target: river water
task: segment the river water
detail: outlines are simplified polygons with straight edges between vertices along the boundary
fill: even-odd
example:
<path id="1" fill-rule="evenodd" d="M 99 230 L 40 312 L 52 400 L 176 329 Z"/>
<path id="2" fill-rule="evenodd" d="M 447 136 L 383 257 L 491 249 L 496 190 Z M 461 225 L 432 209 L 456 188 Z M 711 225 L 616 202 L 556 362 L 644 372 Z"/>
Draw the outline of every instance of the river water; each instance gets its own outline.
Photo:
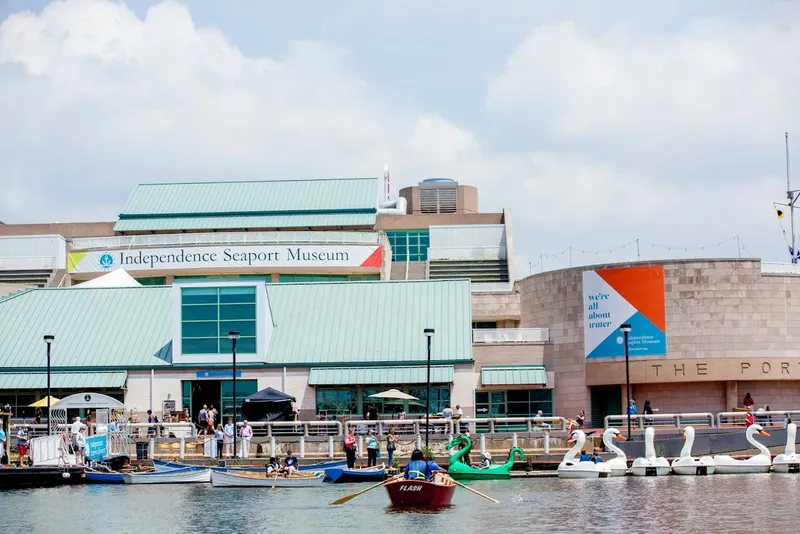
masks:
<path id="1" fill-rule="evenodd" d="M 365 485 L 327 483 L 320 488 L 272 489 L 214 488 L 210 484 L 177 486 L 117 486 L 91 485 L 45 489 L 0 491 L 0 531 L 9 532 L 102 534 L 158 532 L 194 533 L 264 532 L 380 534 L 393 533 L 447 533 L 602 532 L 797 532 L 800 475 L 725 475 L 701 477 L 631 477 L 591 480 L 565 480 L 546 478 L 469 482 L 470 486 L 501 501 L 495 505 L 459 487 L 450 508 L 434 512 L 395 511 L 389 508 L 387 492 L 381 487 L 339 506 L 330 506 L 328 502 L 369 486 Z"/>

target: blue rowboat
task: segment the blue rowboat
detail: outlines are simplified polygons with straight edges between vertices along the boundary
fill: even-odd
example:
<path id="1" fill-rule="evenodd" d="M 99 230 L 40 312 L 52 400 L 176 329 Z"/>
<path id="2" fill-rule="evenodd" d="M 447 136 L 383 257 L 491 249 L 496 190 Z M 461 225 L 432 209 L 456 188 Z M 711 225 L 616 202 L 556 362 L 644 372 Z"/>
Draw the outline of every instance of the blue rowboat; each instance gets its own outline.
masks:
<path id="1" fill-rule="evenodd" d="M 323 471 L 327 472 L 330 468 L 339 468 L 347 465 L 346 460 L 338 460 L 336 461 L 325 462 L 307 465 L 301 465 L 298 470 L 302 472 L 306 472 Z M 172 469 L 189 467 L 195 469 L 208 468 L 203 466 L 196 466 L 174 462 L 154 459 L 153 463 L 157 472 L 163 472 Z M 234 471 L 242 471 L 263 473 L 267 471 L 265 467 L 247 466 L 243 466 L 221 467 L 211 466 L 210 469 L 221 472 Z"/>
<path id="2" fill-rule="evenodd" d="M 365 482 L 382 481 L 385 477 L 385 466 L 381 465 L 376 467 L 348 469 L 346 466 L 326 469 L 326 475 L 334 482 Z"/>
<path id="3" fill-rule="evenodd" d="M 87 483 L 100 484 L 125 484 L 121 474 L 117 473 L 96 472 L 92 471 L 85 471 L 85 478 Z"/>

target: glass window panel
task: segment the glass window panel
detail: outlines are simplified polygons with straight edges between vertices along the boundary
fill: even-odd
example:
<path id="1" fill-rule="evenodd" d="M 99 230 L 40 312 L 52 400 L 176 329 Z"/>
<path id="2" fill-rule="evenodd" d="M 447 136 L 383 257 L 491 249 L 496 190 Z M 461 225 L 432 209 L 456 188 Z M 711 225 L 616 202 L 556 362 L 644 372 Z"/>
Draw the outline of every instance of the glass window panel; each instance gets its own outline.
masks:
<path id="1" fill-rule="evenodd" d="M 255 304 L 224 304 L 220 306 L 220 320 L 255 320 Z"/>
<path id="2" fill-rule="evenodd" d="M 484 404 L 488 404 L 489 400 L 489 393 L 485 391 L 477 391 L 475 394 L 475 401 L 477 405 L 479 403 Z"/>
<path id="3" fill-rule="evenodd" d="M 529 402 L 509 402 L 507 405 L 507 415 L 511 417 L 520 416 L 525 416 L 532 415 L 530 412 Z"/>
<path id="4" fill-rule="evenodd" d="M 182 288 L 182 304 L 208 304 L 212 303 L 216 304 L 218 291 L 216 287 L 201 287 L 197 288 Z"/>
<path id="5" fill-rule="evenodd" d="M 248 287 L 220 287 L 220 303 L 256 303 L 256 288 L 252 286 Z"/>
<path id="6" fill-rule="evenodd" d="M 505 402 L 505 391 L 494 391 L 492 392 L 491 393 L 491 403 L 494 404 L 504 404 Z"/>
<path id="7" fill-rule="evenodd" d="M 507 393 L 507 400 L 509 403 L 514 402 L 528 402 L 529 398 L 529 394 L 528 390 L 509 390 Z"/>
<path id="8" fill-rule="evenodd" d="M 182 352 L 185 354 L 213 354 L 218 353 L 218 339 L 214 338 L 215 339 L 184 339 L 182 343 Z"/>
<path id="9" fill-rule="evenodd" d="M 246 337 L 251 337 L 256 335 L 256 321 L 223 321 L 219 323 L 219 330 L 218 335 L 221 337 L 227 337 L 230 331 L 239 331 L 241 336 Z M 215 326 L 218 323 L 210 323 Z M 212 336 L 218 334 L 211 334 Z"/>
<path id="10" fill-rule="evenodd" d="M 218 307 L 215 303 L 214 305 L 198 305 L 182 306 L 182 321 L 206 321 L 210 320 L 215 321 L 218 319 Z"/>
<path id="11" fill-rule="evenodd" d="M 256 337 L 242 337 L 237 343 L 237 352 L 246 353 L 256 353 Z"/>
<path id="12" fill-rule="evenodd" d="M 218 336 L 217 331 L 217 321 L 207 321 L 203 322 L 182 322 L 182 338 L 215 338 Z"/>

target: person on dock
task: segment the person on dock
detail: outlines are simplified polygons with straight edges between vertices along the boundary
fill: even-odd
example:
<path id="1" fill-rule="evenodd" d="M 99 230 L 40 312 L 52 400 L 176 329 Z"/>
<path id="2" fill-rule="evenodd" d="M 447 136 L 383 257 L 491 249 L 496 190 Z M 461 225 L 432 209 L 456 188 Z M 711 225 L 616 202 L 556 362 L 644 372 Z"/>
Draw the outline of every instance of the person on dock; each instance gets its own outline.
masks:
<path id="1" fill-rule="evenodd" d="M 205 435 L 208 431 L 207 416 L 208 410 L 207 405 L 203 405 L 203 406 L 199 413 L 198 418 L 198 426 L 200 429 L 200 435 Z"/>
<path id="2" fill-rule="evenodd" d="M 577 428 L 581 429 L 585 425 L 586 419 L 585 411 L 582 408 L 579 413 L 576 417 L 575 423 L 577 424 Z"/>
<path id="3" fill-rule="evenodd" d="M 80 466 L 84 464 L 85 460 L 86 441 L 86 437 L 82 428 L 75 437 L 76 438 L 75 455 L 75 465 Z"/>
<path id="4" fill-rule="evenodd" d="M 368 467 L 373 467 L 377 465 L 378 441 L 375 435 L 374 431 L 370 430 L 367 445 Z"/>
<path id="5" fill-rule="evenodd" d="M 71 432 L 73 450 L 77 449 L 77 437 L 79 433 L 87 428 L 85 424 L 81 422 L 81 417 L 75 417 L 74 421 L 70 427 L 70 434 Z"/>
<path id="6" fill-rule="evenodd" d="M 743 400 L 743 404 L 744 408 L 752 411 L 755 403 L 753 398 L 749 392 L 747 393 L 746 393 Z"/>
<path id="7" fill-rule="evenodd" d="M 387 447 L 388 463 L 388 467 L 392 467 L 393 465 L 394 452 L 395 452 L 398 441 L 398 439 L 395 434 L 395 430 L 394 427 L 390 427 L 388 431 L 387 438 Z"/>
<path id="8" fill-rule="evenodd" d="M 632 428 L 636 429 L 636 422 L 637 420 L 633 418 L 637 413 L 638 409 L 636 403 L 634 399 L 630 399 L 629 402 L 628 411 L 628 415 L 632 418 L 631 423 L 632 421 Z"/>
<path id="9" fill-rule="evenodd" d="M 416 449 L 412 452 L 411 459 L 403 471 L 403 479 L 412 480 L 419 478 L 423 478 L 428 481 L 431 480 L 435 472 L 443 470 L 434 462 L 428 459 L 427 462 L 421 450 Z"/>
<path id="10" fill-rule="evenodd" d="M 232 457 L 235 452 L 233 449 L 233 444 L 235 428 L 233 422 L 233 418 L 228 418 L 228 422 L 224 427 L 225 455 L 227 457 Z"/>
<path id="11" fill-rule="evenodd" d="M 298 470 L 299 464 L 297 458 L 292 454 L 292 450 L 288 448 L 284 462 L 283 470 L 287 475 L 291 475 L 294 472 Z"/>
<path id="12" fill-rule="evenodd" d="M 347 465 L 349 469 L 353 469 L 355 467 L 356 445 L 356 438 L 353 432 L 352 427 L 350 427 L 345 437 L 344 442 L 344 448 L 347 460 Z"/>
<path id="13" fill-rule="evenodd" d="M 8 459 L 6 455 L 6 441 L 7 437 L 5 432 L 2 427 L 2 424 L 0 424 L 0 465 L 8 465 Z"/>
<path id="14" fill-rule="evenodd" d="M 222 424 L 219 424 L 215 432 L 215 436 L 217 448 L 217 456 L 220 460 L 223 455 L 223 451 L 224 439 L 225 435 Z"/>
<path id="15" fill-rule="evenodd" d="M 246 419 L 243 422 L 239 435 L 241 439 L 241 451 L 240 458 L 248 458 L 249 454 L 250 442 L 253 435 L 253 428 L 249 425 Z"/>
<path id="16" fill-rule="evenodd" d="M 19 466 L 22 467 L 23 465 L 24 459 L 27 454 L 28 438 L 28 434 L 27 430 L 25 426 L 21 426 L 17 433 L 17 442 L 19 457 Z"/>

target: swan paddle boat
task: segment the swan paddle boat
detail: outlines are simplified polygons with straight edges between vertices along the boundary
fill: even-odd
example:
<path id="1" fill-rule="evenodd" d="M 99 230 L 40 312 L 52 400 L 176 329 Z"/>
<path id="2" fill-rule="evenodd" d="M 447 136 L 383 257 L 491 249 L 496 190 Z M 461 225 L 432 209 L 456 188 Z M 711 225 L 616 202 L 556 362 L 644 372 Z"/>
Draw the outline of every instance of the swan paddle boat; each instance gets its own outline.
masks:
<path id="1" fill-rule="evenodd" d="M 578 479 L 605 478 L 610 476 L 611 470 L 606 463 L 597 464 L 592 461 L 578 461 L 574 457 L 581 452 L 586 440 L 586 436 L 584 432 L 580 430 L 576 430 L 571 433 L 569 441 L 575 441 L 575 445 L 567 452 L 558 467 L 558 477 L 568 479 Z"/>
<path id="2" fill-rule="evenodd" d="M 287 476 L 280 475 L 276 476 L 271 474 L 248 471 L 211 471 L 210 479 L 213 487 L 282 487 L 293 488 L 319 486 L 324 482 L 325 477 L 325 473 L 321 471 L 317 472 L 297 472 Z"/>
<path id="3" fill-rule="evenodd" d="M 603 434 L 603 441 L 606 451 L 616 453 L 615 457 L 604 463 L 610 470 L 610 476 L 614 477 L 621 476 L 626 476 L 628 472 L 627 456 L 620 448 L 613 444 L 612 440 L 615 438 L 625 441 L 627 438 L 621 434 L 619 430 L 615 428 L 607 428 Z"/>
<path id="4" fill-rule="evenodd" d="M 746 429 L 746 437 L 748 442 L 755 448 L 759 450 L 758 454 L 749 458 L 742 460 L 735 459 L 728 455 L 717 455 L 713 457 L 715 464 L 715 473 L 720 474 L 743 474 L 768 473 L 771 468 L 771 455 L 769 450 L 762 444 L 756 441 L 755 434 L 759 434 L 765 436 L 769 436 L 760 425 L 754 424 Z"/>
<path id="5" fill-rule="evenodd" d="M 684 427 L 683 437 L 685 443 L 681 451 L 679 458 L 674 459 L 671 465 L 673 474 L 678 475 L 709 475 L 715 473 L 715 464 L 714 459 L 710 456 L 696 457 L 692 457 L 691 453 L 695 437 L 695 429 L 691 426 Z"/>
<path id="6" fill-rule="evenodd" d="M 663 476 L 670 474 L 670 466 L 669 461 L 665 458 L 656 456 L 654 441 L 655 431 L 652 426 L 646 428 L 645 433 L 645 457 L 635 459 L 631 468 L 631 473 L 635 476 Z"/>
<path id="7" fill-rule="evenodd" d="M 458 445 L 463 445 L 463 448 L 459 449 L 450 457 L 448 469 L 447 468 L 448 475 L 455 479 L 479 479 L 506 478 L 510 477 L 510 472 L 514 464 L 515 457 L 520 460 L 524 460 L 524 451 L 517 447 L 510 449 L 508 459 L 504 464 L 492 465 L 483 469 L 469 465 L 461 459 L 466 455 L 468 459 L 472 446 L 471 440 L 468 436 L 462 435 L 457 435 L 446 447 L 447 451 Z"/>
<path id="8" fill-rule="evenodd" d="M 392 506 L 397 507 L 416 507 L 439 508 L 449 506 L 456 488 L 454 480 L 446 474 L 440 472 L 434 474 L 432 481 L 427 481 L 423 478 L 417 479 L 407 479 L 401 478 L 385 484 Z"/>
<path id="9" fill-rule="evenodd" d="M 784 453 L 776 456 L 773 461 L 772 468 L 777 473 L 800 473 L 800 454 L 796 453 L 796 423 L 789 423 L 787 426 L 787 442 L 785 448 Z"/>

